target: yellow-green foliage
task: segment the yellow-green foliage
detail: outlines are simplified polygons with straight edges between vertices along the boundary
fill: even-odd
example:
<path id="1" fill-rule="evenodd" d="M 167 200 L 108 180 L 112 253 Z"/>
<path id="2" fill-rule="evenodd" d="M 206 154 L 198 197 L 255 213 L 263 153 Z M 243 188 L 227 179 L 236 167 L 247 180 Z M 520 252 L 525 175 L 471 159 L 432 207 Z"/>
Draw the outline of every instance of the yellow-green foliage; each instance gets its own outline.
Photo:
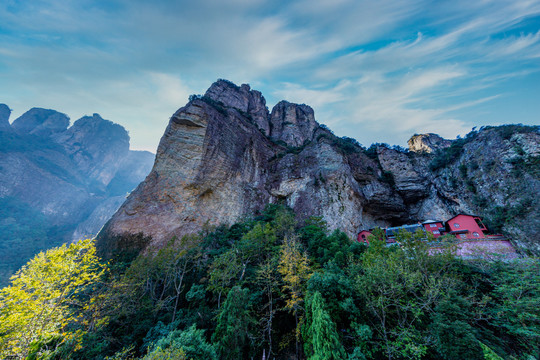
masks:
<path id="1" fill-rule="evenodd" d="M 85 321 L 82 315 L 82 311 L 90 301 L 85 295 L 86 291 L 99 280 L 104 271 L 103 266 L 99 263 L 93 241 L 89 240 L 83 240 L 68 246 L 64 245 L 38 254 L 11 278 L 11 285 L 0 290 L 0 356 L 16 355 L 22 358 L 26 357 L 32 344 L 44 342 L 52 338 L 61 338 L 63 342 L 72 342 L 75 348 L 80 346 L 79 342 L 82 331 L 75 324 L 83 325 Z"/>
<path id="2" fill-rule="evenodd" d="M 289 297 L 286 302 L 286 307 L 296 313 L 298 309 L 303 301 L 303 295 L 306 283 L 312 274 L 309 264 L 309 259 L 307 255 L 301 251 L 299 244 L 294 240 L 288 240 L 286 239 L 281 249 L 278 270 L 283 277 L 284 286 L 283 287 L 284 292 L 288 293 Z"/>

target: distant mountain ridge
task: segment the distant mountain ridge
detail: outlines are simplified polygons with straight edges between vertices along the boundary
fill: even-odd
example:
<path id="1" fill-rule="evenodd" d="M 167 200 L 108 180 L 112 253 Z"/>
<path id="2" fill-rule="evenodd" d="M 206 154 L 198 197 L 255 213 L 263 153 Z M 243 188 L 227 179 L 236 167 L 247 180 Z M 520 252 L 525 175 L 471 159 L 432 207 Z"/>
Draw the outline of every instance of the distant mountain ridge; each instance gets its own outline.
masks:
<path id="1" fill-rule="evenodd" d="M 68 116 L 54 110 L 33 108 L 9 124 L 10 109 L 6 104 L 0 104 L 0 201 L 3 211 L 0 221 L 0 253 L 5 254 L 0 260 L 0 280 L 18 268 L 36 252 L 71 240 L 96 234 L 105 222 L 122 202 L 126 195 L 136 187 L 150 171 L 155 155 L 145 151 L 134 151 L 129 149 L 129 135 L 123 127 L 103 118 L 98 114 L 82 117 L 71 125 Z M 14 249 L 19 249 L 17 254 L 13 255 Z M 34 222 L 26 217 L 34 218 Z"/>
<path id="2" fill-rule="evenodd" d="M 515 125 L 485 128 L 471 133 L 464 139 L 446 140 L 435 134 L 416 135 L 411 138 L 408 151 L 382 144 L 364 148 L 353 139 L 336 137 L 327 127 L 317 124 L 311 107 L 281 101 L 269 112 L 263 95 L 245 84 L 238 86 L 226 80 L 219 80 L 210 87 L 204 95 L 191 96 L 188 103 L 173 114 L 160 142 L 152 172 L 127 199 L 98 235 L 98 245 L 103 253 L 139 244 L 141 239 L 149 240 L 151 248 L 162 248 L 170 238 L 199 231 L 206 225 L 232 224 L 245 216 L 262 211 L 266 204 L 282 202 L 291 207 L 301 219 L 317 215 L 326 221 L 330 230 L 341 229 L 354 238 L 359 230 L 376 226 L 383 227 L 432 219 L 445 219 L 462 212 L 488 217 L 487 222 L 497 231 L 506 231 L 519 246 L 540 255 L 540 161 L 538 126 Z"/>

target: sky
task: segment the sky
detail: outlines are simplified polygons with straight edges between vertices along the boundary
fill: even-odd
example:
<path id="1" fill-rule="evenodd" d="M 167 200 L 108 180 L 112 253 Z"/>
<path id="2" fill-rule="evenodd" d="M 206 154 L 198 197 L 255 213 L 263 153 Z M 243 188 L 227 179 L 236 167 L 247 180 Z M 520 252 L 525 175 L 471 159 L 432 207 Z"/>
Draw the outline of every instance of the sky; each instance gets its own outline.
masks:
<path id="1" fill-rule="evenodd" d="M 112 0 L 1 0 L 0 5 L 0 101 L 13 109 L 11 121 L 34 106 L 52 109 L 68 114 L 72 122 L 85 115 L 96 113 L 125 127 L 130 132 L 132 149 L 155 151 L 171 115 L 186 103 L 190 94 L 203 94 L 214 81 L 222 77 L 238 84 L 247 83 L 263 93 L 270 109 L 281 99 L 313 106 L 317 121 L 330 127 L 337 135 L 353 137 L 366 146 L 379 141 L 404 146 L 414 133 L 436 132 L 447 139 L 465 135 L 474 127 L 509 123 L 540 124 L 540 0 L 476 1 L 368 0 L 221 0 L 172 1 Z"/>

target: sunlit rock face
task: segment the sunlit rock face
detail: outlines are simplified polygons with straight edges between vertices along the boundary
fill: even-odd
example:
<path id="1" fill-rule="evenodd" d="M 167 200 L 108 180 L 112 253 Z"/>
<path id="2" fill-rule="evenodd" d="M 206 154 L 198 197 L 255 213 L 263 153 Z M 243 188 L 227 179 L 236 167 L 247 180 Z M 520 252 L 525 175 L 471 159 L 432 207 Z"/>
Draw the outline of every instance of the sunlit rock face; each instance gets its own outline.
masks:
<path id="1" fill-rule="evenodd" d="M 432 153 L 437 150 L 446 148 L 451 145 L 451 141 L 443 138 L 436 134 L 430 133 L 426 134 L 417 134 L 413 136 L 408 140 L 409 150 L 413 152 L 420 153 Z"/>
<path id="2" fill-rule="evenodd" d="M 319 126 L 314 117 L 314 112 L 312 108 L 306 105 L 301 105 L 290 103 L 285 101 L 281 101 L 272 110 L 270 122 L 270 136 L 274 139 L 284 141 L 287 145 L 297 147 L 303 145 L 305 142 L 313 140 L 313 136 L 316 130 Z"/>
<path id="3" fill-rule="evenodd" d="M 197 232 L 207 225 L 231 224 L 261 210 L 269 203 L 283 202 L 294 209 L 300 220 L 319 215 L 326 221 L 330 230 L 341 229 L 353 238 L 360 229 L 409 223 L 429 219 L 447 219 L 459 212 L 480 212 L 466 183 L 452 180 L 460 171 L 460 165 L 480 156 L 475 149 L 485 146 L 484 142 L 493 142 L 492 158 L 501 159 L 509 145 L 487 132 L 465 146 L 459 159 L 433 172 L 429 166 L 434 157 L 432 152 L 449 146 L 452 142 L 433 134 L 413 137 L 410 142 L 413 151 L 407 152 L 379 146 L 374 153 L 337 137 L 316 122 L 313 110 L 308 106 L 281 101 L 269 112 L 262 94 L 246 85 L 239 86 L 220 79 L 210 87 L 204 96 L 196 97 L 173 114 L 160 142 L 153 169 L 149 175 L 127 199 L 97 237 L 101 251 L 109 251 L 137 235 L 150 240 L 150 248 L 160 248 L 171 238 Z M 492 187 L 492 183 L 500 181 L 497 177 L 478 176 L 473 179 L 479 183 L 476 191 L 491 200 L 497 199 L 497 194 L 489 192 L 490 187 L 500 192 L 503 184 Z M 525 148 L 534 152 L 537 136 L 530 139 L 519 138 Z M 501 167 L 506 166 L 503 160 L 497 162 Z M 484 167 L 481 161 L 475 171 Z"/>

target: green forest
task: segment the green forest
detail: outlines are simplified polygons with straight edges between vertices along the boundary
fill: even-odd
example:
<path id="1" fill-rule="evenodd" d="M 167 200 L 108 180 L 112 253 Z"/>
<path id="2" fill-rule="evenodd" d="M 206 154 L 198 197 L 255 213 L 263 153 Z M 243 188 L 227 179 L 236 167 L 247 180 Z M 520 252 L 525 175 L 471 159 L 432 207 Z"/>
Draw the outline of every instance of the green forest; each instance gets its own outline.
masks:
<path id="1" fill-rule="evenodd" d="M 439 253 L 430 256 L 423 234 L 400 233 L 397 246 L 386 246 L 381 232 L 375 231 L 368 246 L 353 241 L 340 231 L 330 232 L 319 217 L 300 222 L 289 208 L 270 204 L 263 212 L 231 226 L 208 227 L 199 234 L 173 239 L 162 250 L 132 255 L 118 252 L 102 259 L 91 239 L 39 253 L 12 277 L 10 285 L 0 290 L 0 357 L 18 359 L 314 359 L 460 359 L 539 359 L 540 352 L 540 261 L 531 257 L 511 262 L 460 259 L 453 256 L 453 242 L 444 242 Z"/>
<path id="2" fill-rule="evenodd" d="M 52 225 L 42 213 L 20 200 L 14 197 L 5 197 L 0 199 L 0 287 L 7 285 L 11 275 L 38 252 L 61 244 L 65 236 L 61 236 L 69 229 L 66 227 L 56 226 Z"/>

